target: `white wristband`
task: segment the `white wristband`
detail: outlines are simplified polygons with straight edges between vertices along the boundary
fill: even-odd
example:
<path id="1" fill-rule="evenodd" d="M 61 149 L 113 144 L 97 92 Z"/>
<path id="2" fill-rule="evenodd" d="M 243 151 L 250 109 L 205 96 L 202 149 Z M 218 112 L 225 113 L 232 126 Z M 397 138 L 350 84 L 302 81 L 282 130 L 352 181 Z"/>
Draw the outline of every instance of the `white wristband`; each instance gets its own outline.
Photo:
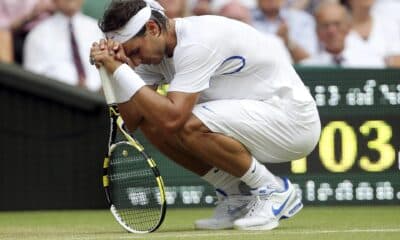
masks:
<path id="1" fill-rule="evenodd" d="M 130 67 L 126 64 L 123 64 L 114 71 L 113 76 L 114 80 L 111 85 L 114 92 L 115 96 L 116 103 L 123 103 L 129 101 L 132 96 L 134 96 L 139 89 L 146 85 L 139 75 Z"/>

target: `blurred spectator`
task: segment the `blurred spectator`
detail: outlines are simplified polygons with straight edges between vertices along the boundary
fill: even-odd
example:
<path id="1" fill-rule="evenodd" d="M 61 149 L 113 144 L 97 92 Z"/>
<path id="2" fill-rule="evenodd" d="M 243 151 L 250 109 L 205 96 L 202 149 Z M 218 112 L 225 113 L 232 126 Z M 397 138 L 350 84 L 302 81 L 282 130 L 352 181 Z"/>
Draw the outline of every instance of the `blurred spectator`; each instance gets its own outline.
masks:
<path id="1" fill-rule="evenodd" d="M 392 19 L 397 23 L 399 28 L 400 28 L 400 1 L 398 0 L 376 0 L 374 6 L 373 6 L 371 14 L 376 17 L 384 16 Z"/>
<path id="2" fill-rule="evenodd" d="M 191 11 L 191 15 L 195 15 L 198 16 L 203 15 L 207 15 L 212 14 L 211 3 L 209 2 L 213 0 L 192 0 L 190 7 Z"/>
<path id="3" fill-rule="evenodd" d="M 187 15 L 187 7 L 186 0 L 158 0 L 159 3 L 164 7 L 166 15 L 170 18 L 176 18 L 183 17 Z"/>
<path id="4" fill-rule="evenodd" d="M 340 1 L 338 0 L 287 0 L 286 2 L 286 6 L 290 8 L 307 11 L 308 13 L 313 14 L 317 6 L 322 3 L 327 2 L 333 2 L 337 3 Z"/>
<path id="5" fill-rule="evenodd" d="M 219 7 L 217 14 L 221 16 L 224 16 L 229 18 L 238 20 L 248 24 L 251 24 L 251 16 L 250 9 L 245 6 L 238 0 L 231 0 L 229 1 L 228 1 L 223 5 Z"/>
<path id="6" fill-rule="evenodd" d="M 14 60 L 13 47 L 12 36 L 11 31 L 10 31 L 6 29 L 0 29 L 0 44 L 1 48 L 0 55 L 0 62 L 8 63 L 12 63 Z"/>
<path id="7" fill-rule="evenodd" d="M 227 4 L 233 0 L 212 0 L 210 1 L 211 5 L 211 8 L 213 12 L 218 12 L 222 7 L 223 6 Z M 253 9 L 257 7 L 257 0 L 234 0 L 240 2 L 241 4 L 249 9 Z"/>
<path id="8" fill-rule="evenodd" d="M 370 58 L 360 57 L 355 53 L 350 51 L 345 45 L 345 40 L 350 30 L 350 15 L 345 7 L 335 2 L 323 2 L 315 10 L 315 17 L 317 24 L 317 33 L 320 45 L 320 51 L 311 57 L 300 62 L 302 65 L 317 66 L 333 66 L 356 67 L 361 67 L 370 64 L 362 61 L 370 61 Z"/>
<path id="9" fill-rule="evenodd" d="M 310 0 L 286 0 L 286 4 L 285 4 L 287 7 L 301 10 L 305 10 L 310 4 Z"/>
<path id="10" fill-rule="evenodd" d="M 284 0 L 258 0 L 258 7 L 252 13 L 252 22 L 254 27 L 262 32 L 264 32 L 276 34 L 281 37 L 289 51 L 294 62 L 296 63 L 316 53 L 317 49 L 317 39 L 315 31 L 315 22 L 312 16 L 304 11 L 284 8 Z"/>
<path id="11" fill-rule="evenodd" d="M 17 1 L 13 0 L 0 0 L 0 46 L 2 46 L 2 50 L 0 54 L 0 61 L 22 63 L 22 52 L 23 42 L 28 32 L 37 24 L 42 20 L 50 15 L 53 10 L 53 5 L 52 0 L 21 0 Z"/>
<path id="12" fill-rule="evenodd" d="M 69 84 L 84 87 L 95 92 L 100 89 L 100 80 L 98 72 L 95 67 L 91 66 L 89 62 L 89 56 L 91 44 L 103 37 L 103 35 L 97 25 L 96 20 L 84 15 L 80 11 L 84 0 L 54 0 L 57 12 L 52 16 L 48 18 L 38 25 L 29 33 L 24 46 L 24 67 L 31 71 L 51 77 Z"/>
<path id="13" fill-rule="evenodd" d="M 241 21 L 248 24 L 251 24 L 251 13 L 250 9 L 243 4 L 243 0 L 227 0 L 224 4 L 219 6 L 219 9 L 216 9 L 218 15 L 223 16 Z M 270 33 L 266 33 L 269 37 L 276 47 L 279 47 L 281 52 L 282 52 L 282 56 L 286 57 L 288 62 L 292 62 L 292 60 L 290 54 L 284 44 L 281 38 L 280 38 L 275 35 Z"/>
<path id="14" fill-rule="evenodd" d="M 370 58 L 380 60 L 373 67 L 400 67 L 400 30 L 395 22 L 391 19 L 384 16 L 371 16 L 371 10 L 375 0 L 349 0 L 347 1 L 342 1 L 350 10 L 352 17 L 352 27 L 350 32 L 346 39 L 346 46 L 359 52 L 363 52 L 369 56 Z"/>

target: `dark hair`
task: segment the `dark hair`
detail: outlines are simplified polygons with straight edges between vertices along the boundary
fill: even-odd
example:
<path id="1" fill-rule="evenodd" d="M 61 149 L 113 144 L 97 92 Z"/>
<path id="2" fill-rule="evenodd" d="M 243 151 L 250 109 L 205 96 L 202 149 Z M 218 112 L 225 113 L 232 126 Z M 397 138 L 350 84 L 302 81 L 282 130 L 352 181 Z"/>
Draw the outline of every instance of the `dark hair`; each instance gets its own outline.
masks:
<path id="1" fill-rule="evenodd" d="M 341 5 L 345 6 L 346 8 L 350 10 L 351 9 L 350 4 L 348 0 L 341 0 L 339 1 Z"/>
<path id="2" fill-rule="evenodd" d="M 110 4 L 106 9 L 103 15 L 98 24 L 103 33 L 107 32 L 114 31 L 122 27 L 136 14 L 143 8 L 146 7 L 146 2 L 142 0 L 113 0 Z M 154 20 L 157 23 L 161 30 L 166 30 L 167 26 L 167 18 L 162 14 L 156 10 L 152 10 L 152 14 L 150 19 Z M 145 26 L 134 36 L 143 36 L 146 30 Z"/>

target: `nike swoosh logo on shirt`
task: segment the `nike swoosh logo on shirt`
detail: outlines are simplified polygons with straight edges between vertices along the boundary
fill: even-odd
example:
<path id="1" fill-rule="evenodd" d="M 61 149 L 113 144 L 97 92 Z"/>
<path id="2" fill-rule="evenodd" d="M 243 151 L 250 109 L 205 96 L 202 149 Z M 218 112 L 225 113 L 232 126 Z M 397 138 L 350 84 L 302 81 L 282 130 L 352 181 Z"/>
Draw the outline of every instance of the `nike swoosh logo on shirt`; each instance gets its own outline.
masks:
<path id="1" fill-rule="evenodd" d="M 288 201 L 291 196 L 291 194 L 290 194 L 282 205 L 278 208 L 276 208 L 272 207 L 273 214 L 276 216 L 279 215 L 286 205 Z"/>
<path id="2" fill-rule="evenodd" d="M 202 105 L 202 109 L 203 108 L 209 111 L 210 112 L 214 113 L 214 114 L 216 113 L 207 106 L 206 105 Z"/>

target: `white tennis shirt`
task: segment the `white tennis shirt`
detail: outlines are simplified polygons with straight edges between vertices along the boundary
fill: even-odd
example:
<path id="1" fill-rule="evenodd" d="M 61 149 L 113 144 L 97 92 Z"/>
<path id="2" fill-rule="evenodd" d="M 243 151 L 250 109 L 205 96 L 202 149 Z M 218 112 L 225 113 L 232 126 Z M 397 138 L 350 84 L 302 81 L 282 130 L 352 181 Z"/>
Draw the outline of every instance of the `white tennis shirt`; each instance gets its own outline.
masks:
<path id="1" fill-rule="evenodd" d="M 190 93 L 200 92 L 200 102 L 222 99 L 245 99 L 268 100 L 274 97 L 297 100 L 295 101 L 307 103 L 314 101 L 292 66 L 281 41 L 277 37 L 263 34 L 246 24 L 220 16 L 195 16 L 176 19 L 177 45 L 171 58 L 164 58 L 160 64 L 154 65 L 140 65 L 134 69 L 148 85 L 167 83 L 171 84 L 168 91 L 174 91 Z"/>

